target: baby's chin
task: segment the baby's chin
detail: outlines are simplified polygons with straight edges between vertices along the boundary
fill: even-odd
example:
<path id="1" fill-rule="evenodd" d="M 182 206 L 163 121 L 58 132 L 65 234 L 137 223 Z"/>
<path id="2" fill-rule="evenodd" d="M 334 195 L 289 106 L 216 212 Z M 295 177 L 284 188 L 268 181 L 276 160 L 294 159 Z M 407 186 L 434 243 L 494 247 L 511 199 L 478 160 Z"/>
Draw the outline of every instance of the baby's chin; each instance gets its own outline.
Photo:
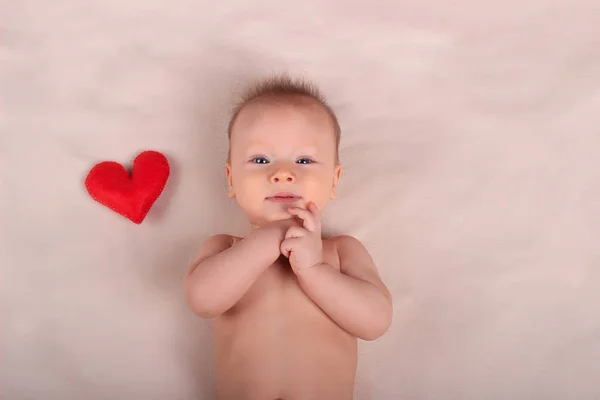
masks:
<path id="1" fill-rule="evenodd" d="M 290 219 L 295 218 L 295 216 L 289 213 L 283 213 L 279 214 L 272 214 L 268 216 L 267 216 L 263 219 L 268 223 L 273 222 L 286 220 Z"/>
<path id="2" fill-rule="evenodd" d="M 254 215 L 248 216 L 248 219 L 253 226 L 263 226 L 269 223 L 286 220 L 291 219 L 296 217 L 290 213 L 283 211 L 285 212 L 274 212 L 262 215 Z"/>
<path id="3" fill-rule="evenodd" d="M 259 210 L 257 209 L 251 211 L 246 209 L 245 214 L 252 226 L 262 226 L 267 224 L 273 222 L 297 218 L 296 216 L 289 213 L 288 209 L 291 207 L 297 207 L 307 209 L 306 200 L 302 199 L 297 202 L 291 203 L 271 204 L 264 208 Z"/>

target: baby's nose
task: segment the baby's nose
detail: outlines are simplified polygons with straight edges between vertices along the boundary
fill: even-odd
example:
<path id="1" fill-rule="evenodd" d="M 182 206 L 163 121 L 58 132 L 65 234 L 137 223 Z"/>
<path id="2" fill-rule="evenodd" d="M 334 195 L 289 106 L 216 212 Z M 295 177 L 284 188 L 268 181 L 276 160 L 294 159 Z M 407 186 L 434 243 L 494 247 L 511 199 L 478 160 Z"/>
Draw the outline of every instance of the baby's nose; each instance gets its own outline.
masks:
<path id="1" fill-rule="evenodd" d="M 291 183 L 295 182 L 296 179 L 294 175 L 291 171 L 287 170 L 279 170 L 272 175 L 271 180 L 274 183 L 279 183 L 284 182 Z"/>

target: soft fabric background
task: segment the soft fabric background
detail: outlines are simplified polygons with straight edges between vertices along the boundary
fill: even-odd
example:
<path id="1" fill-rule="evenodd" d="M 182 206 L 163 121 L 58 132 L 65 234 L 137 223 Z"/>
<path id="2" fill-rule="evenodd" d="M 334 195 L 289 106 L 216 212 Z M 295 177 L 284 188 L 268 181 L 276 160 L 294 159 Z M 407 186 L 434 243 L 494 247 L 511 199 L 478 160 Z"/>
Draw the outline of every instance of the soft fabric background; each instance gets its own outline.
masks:
<path id="1" fill-rule="evenodd" d="M 596 0 L 474 1 L 329 1 L 55 0 L 0 0 L 0 188 L 1 342 L 0 397 L 5 400 L 213 399 L 211 322 L 194 317 L 183 302 L 181 279 L 203 239 L 216 232 L 242 233 L 247 228 L 235 204 L 226 198 L 223 164 L 227 145 L 225 131 L 229 108 L 243 86 L 270 73 L 287 72 L 317 81 L 339 114 L 343 130 L 341 156 L 345 169 L 338 198 L 324 214 L 328 231 L 355 235 L 368 246 L 394 296 L 395 315 L 392 329 L 377 342 L 362 342 L 356 394 L 357 400 L 428 399 L 461 400 L 600 399 L 600 125 L 600 3 Z M 165 152 L 174 170 L 165 192 L 140 227 L 92 201 L 82 184 L 88 171 L 97 161 L 112 160 L 127 164 L 146 148 Z"/>

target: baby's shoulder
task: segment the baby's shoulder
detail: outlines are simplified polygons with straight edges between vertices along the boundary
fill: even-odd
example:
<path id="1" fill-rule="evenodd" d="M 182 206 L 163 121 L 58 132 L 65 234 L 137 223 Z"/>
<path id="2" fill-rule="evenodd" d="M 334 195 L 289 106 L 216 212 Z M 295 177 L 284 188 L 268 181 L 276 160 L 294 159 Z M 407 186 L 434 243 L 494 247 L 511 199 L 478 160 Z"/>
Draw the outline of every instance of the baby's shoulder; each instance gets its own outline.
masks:
<path id="1" fill-rule="evenodd" d="M 215 234 L 210 236 L 203 242 L 198 251 L 196 257 L 197 260 L 202 260 L 217 254 L 227 249 L 232 246 L 232 240 L 231 235 L 225 234 Z"/>
<path id="2" fill-rule="evenodd" d="M 345 235 L 339 235 L 328 237 L 327 239 L 323 238 L 324 242 L 327 240 L 330 244 L 337 252 L 350 250 L 364 248 L 363 244 L 360 240 L 353 236 L 344 234 Z"/>
<path id="3" fill-rule="evenodd" d="M 244 238 L 237 236 L 229 234 L 222 233 L 214 235 L 214 236 L 220 238 L 216 239 L 223 243 L 226 243 L 227 247 L 231 247 L 242 240 Z"/>
<path id="4" fill-rule="evenodd" d="M 228 235 L 229 237 L 231 247 L 243 239 L 243 237 L 240 237 L 232 235 Z"/>
<path id="5" fill-rule="evenodd" d="M 202 248 L 206 249 L 222 251 L 234 245 L 238 241 L 242 239 L 229 234 L 223 233 L 217 233 L 219 234 L 214 234 L 208 237 L 203 243 Z"/>
<path id="6" fill-rule="evenodd" d="M 345 234 L 340 235 L 324 236 L 323 238 L 324 242 L 325 240 L 329 241 L 333 243 L 355 243 L 353 244 L 361 243 L 358 239 L 353 236 Z"/>

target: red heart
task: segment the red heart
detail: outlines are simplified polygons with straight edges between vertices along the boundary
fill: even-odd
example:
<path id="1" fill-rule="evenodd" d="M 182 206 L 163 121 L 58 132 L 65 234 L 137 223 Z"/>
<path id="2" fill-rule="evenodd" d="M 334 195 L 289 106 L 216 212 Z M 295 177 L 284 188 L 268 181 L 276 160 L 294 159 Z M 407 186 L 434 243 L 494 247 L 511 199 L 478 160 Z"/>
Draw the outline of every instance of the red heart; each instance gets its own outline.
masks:
<path id="1" fill-rule="evenodd" d="M 85 181 L 86 188 L 91 197 L 98 202 L 129 219 L 137 224 L 141 224 L 154 203 L 163 191 L 169 176 L 170 170 L 168 161 L 164 155 L 155 151 L 146 151 L 139 154 L 134 160 L 131 177 L 121 164 L 109 161 L 99 163 L 91 169 Z"/>

